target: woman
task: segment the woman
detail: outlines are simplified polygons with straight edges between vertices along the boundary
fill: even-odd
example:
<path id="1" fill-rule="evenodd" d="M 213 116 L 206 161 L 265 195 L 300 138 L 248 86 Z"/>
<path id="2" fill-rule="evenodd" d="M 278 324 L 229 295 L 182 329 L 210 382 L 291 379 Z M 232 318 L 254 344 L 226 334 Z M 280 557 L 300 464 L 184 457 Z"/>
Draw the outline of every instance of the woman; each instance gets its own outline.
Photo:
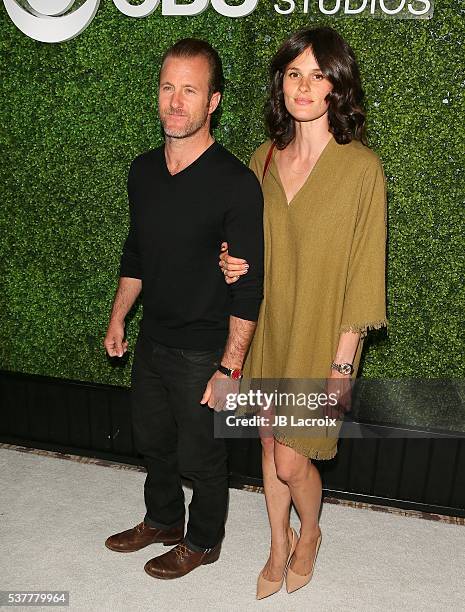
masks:
<path id="1" fill-rule="evenodd" d="M 244 368 L 244 377 L 276 379 L 328 379 L 328 386 L 341 391 L 356 375 L 364 339 L 368 329 L 387 325 L 385 307 L 385 265 L 386 219 L 385 178 L 379 158 L 366 144 L 364 133 L 365 121 L 359 72 L 352 49 L 333 29 L 324 27 L 299 31 L 286 40 L 273 58 L 266 118 L 270 139 L 255 150 L 250 165 L 262 185 L 265 203 L 265 294 L 256 331 Z M 260 599 L 280 590 L 285 576 L 288 593 L 309 583 L 322 537 L 318 522 L 322 493 L 321 478 L 312 460 L 332 459 L 337 451 L 337 435 L 328 434 L 328 427 L 304 436 L 275 430 L 272 436 L 262 436 L 263 480 L 271 532 L 271 553 L 258 579 L 256 598 Z M 231 258 L 225 250 L 219 261 L 228 282 L 234 282 L 247 271 L 245 260 Z M 290 503 L 295 504 L 301 523 L 299 539 L 289 525 Z"/>

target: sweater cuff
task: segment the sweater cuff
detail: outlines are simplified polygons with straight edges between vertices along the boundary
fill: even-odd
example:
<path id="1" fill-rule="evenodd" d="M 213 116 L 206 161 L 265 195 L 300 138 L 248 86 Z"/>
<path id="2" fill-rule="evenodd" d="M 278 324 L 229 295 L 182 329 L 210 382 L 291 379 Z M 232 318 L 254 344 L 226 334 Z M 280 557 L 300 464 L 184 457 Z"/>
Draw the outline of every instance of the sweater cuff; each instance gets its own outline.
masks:
<path id="1" fill-rule="evenodd" d="M 253 298 L 255 299 L 248 298 L 250 299 L 239 299 L 233 302 L 230 311 L 230 315 L 245 320 L 256 322 L 258 319 L 259 312 L 262 299 Z"/>
<path id="2" fill-rule="evenodd" d="M 125 258 L 125 259 L 121 261 L 120 266 L 119 272 L 119 276 L 122 277 L 134 278 L 142 280 L 142 277 L 139 265 L 135 262 L 131 262 Z"/>

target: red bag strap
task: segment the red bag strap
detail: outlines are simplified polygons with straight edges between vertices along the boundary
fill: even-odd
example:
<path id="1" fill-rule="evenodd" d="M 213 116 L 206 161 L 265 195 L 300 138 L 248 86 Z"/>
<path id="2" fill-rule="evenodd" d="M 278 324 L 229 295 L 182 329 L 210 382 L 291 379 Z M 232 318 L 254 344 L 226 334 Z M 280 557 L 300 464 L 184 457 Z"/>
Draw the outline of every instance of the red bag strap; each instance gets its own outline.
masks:
<path id="1" fill-rule="evenodd" d="M 272 154 L 275 147 L 275 143 L 273 142 L 267 154 L 266 160 L 265 161 L 261 183 L 263 184 L 263 182 L 270 164 L 271 162 Z"/>

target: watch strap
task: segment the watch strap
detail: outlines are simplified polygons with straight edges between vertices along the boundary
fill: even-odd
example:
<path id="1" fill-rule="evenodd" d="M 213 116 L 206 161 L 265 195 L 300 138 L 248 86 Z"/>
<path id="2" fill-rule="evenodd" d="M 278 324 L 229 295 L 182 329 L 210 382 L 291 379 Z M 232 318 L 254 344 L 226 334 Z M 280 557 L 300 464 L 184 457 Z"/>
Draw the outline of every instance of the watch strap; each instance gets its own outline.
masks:
<path id="1" fill-rule="evenodd" d="M 220 372 L 233 379 L 234 380 L 238 380 L 242 378 L 243 377 L 242 372 L 240 369 L 236 368 L 231 369 L 226 367 L 221 364 L 219 364 L 217 368 Z"/>
<path id="2" fill-rule="evenodd" d="M 339 364 L 332 361 L 331 368 L 337 371 L 342 374 L 352 374 L 354 370 L 353 365 L 349 363 L 343 363 Z"/>

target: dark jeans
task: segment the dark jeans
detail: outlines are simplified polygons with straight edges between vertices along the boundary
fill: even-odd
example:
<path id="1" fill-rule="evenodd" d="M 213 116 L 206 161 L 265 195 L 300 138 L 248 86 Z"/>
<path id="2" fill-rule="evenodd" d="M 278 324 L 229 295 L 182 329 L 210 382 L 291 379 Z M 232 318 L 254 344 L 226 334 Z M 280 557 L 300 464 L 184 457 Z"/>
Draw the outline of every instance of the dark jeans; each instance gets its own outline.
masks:
<path id="1" fill-rule="evenodd" d="M 211 549 L 223 539 L 228 496 L 228 477 L 226 447 L 224 439 L 215 439 L 213 432 L 213 410 L 200 402 L 208 380 L 215 371 L 223 353 L 223 349 L 202 351 L 166 347 L 150 340 L 140 333 L 136 344 L 132 374 L 131 400 L 133 428 L 136 448 L 145 458 L 147 470 L 144 493 L 147 512 L 145 520 L 149 525 L 165 529 L 183 523 L 185 511 L 184 498 L 180 476 L 192 481 L 193 495 L 189 508 L 189 518 L 185 540 L 186 544 L 195 550 Z"/>

